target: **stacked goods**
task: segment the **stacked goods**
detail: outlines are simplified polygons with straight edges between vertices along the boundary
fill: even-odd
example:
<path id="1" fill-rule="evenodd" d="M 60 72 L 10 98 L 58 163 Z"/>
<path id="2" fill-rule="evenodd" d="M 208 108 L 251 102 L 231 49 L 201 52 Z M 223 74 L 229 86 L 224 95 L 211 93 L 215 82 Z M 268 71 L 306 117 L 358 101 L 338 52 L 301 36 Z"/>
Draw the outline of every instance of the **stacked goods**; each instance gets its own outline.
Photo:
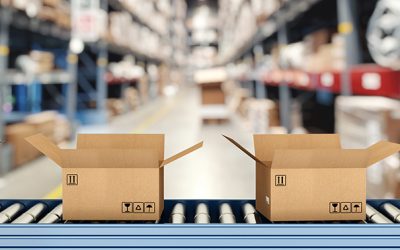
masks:
<path id="1" fill-rule="evenodd" d="M 111 12 L 109 15 L 110 26 L 109 31 L 110 32 L 109 37 L 111 43 L 124 47 L 126 47 L 134 51 L 138 51 L 149 56 L 160 58 L 164 58 L 164 53 L 168 51 L 165 44 L 162 43 L 160 38 L 158 34 L 153 32 L 146 27 L 133 21 L 131 15 L 127 12 Z"/>
<path id="2" fill-rule="evenodd" d="M 140 100 L 138 92 L 135 88 L 131 87 L 127 87 L 129 88 L 124 89 L 123 94 L 123 99 L 125 108 L 126 106 L 127 111 L 131 111 L 136 109 L 139 105 L 140 104 Z"/>
<path id="3" fill-rule="evenodd" d="M 197 71 L 194 76 L 194 80 L 200 88 L 201 92 L 201 116 L 203 121 L 226 121 L 229 117 L 229 112 L 225 104 L 225 94 L 222 87 L 223 83 L 227 81 L 227 74 L 226 69 L 221 67 L 222 68 L 216 68 L 200 70 Z"/>
<path id="4" fill-rule="evenodd" d="M 51 71 L 54 67 L 54 56 L 52 53 L 43 51 L 33 50 L 32 50 L 29 55 L 29 56 L 37 66 L 36 67 L 36 73 L 42 73 Z"/>
<path id="5" fill-rule="evenodd" d="M 25 137 L 33 135 L 37 133 L 37 130 L 32 125 L 25 123 L 18 123 L 11 125 L 7 126 L 5 132 L 6 142 L 12 146 L 13 150 L 13 165 L 18 166 L 22 164 L 30 161 L 36 158 L 41 154 L 34 148 L 25 141 Z"/>
<path id="6" fill-rule="evenodd" d="M 244 106 L 245 106 L 246 120 L 248 122 L 248 126 L 253 133 L 265 133 L 269 132 L 271 127 L 279 126 L 279 120 L 278 109 L 276 103 L 271 100 L 265 99 L 255 99 L 251 98 L 246 100 Z"/>
<path id="7" fill-rule="evenodd" d="M 155 9 L 155 5 L 152 1 L 142 0 L 124 0 L 120 2 L 126 9 L 135 15 L 149 26 L 156 31 L 161 34 L 167 34 L 168 30 L 167 23 L 167 18 L 160 12 Z"/>
<path id="8" fill-rule="evenodd" d="M 31 51 L 29 55 L 21 55 L 17 57 L 16 62 L 16 66 L 21 69 L 24 73 L 33 74 L 37 74 L 49 72 L 54 68 L 54 56 L 52 53 L 43 51 L 42 51 L 35 50 Z"/>
<path id="9" fill-rule="evenodd" d="M 71 134 L 71 129 L 69 121 L 64 117 L 53 111 L 47 111 L 27 116 L 23 122 L 10 125 L 6 127 L 6 140 L 13 148 L 14 156 L 13 160 L 15 166 L 18 166 L 36 158 L 40 155 L 36 149 L 27 144 L 24 138 L 34 134 L 41 133 L 52 139 L 53 142 L 60 143 L 69 138 Z"/>
<path id="10" fill-rule="evenodd" d="M 264 23 L 270 16 L 280 8 L 282 4 L 280 0 L 250 0 L 252 1 L 238 0 L 234 1 L 228 0 L 221 0 L 219 3 L 219 11 L 220 33 L 221 41 L 219 45 L 219 60 L 223 62 L 234 56 L 237 51 L 243 48 L 243 46 L 253 38 L 258 27 Z"/>
<path id="11" fill-rule="evenodd" d="M 257 19 L 257 23 L 259 24 L 263 22 L 268 19 L 268 17 L 276 11 L 277 11 L 281 4 L 279 0 L 252 0 L 251 3 L 252 8 L 253 12 Z"/>
<path id="12" fill-rule="evenodd" d="M 305 47 L 305 63 L 303 69 L 308 72 L 317 73 L 328 71 L 342 71 L 345 67 L 345 49 L 344 38 L 342 35 L 336 34 L 332 36 L 331 32 L 324 29 L 313 33 L 309 35 L 304 39 Z"/>
<path id="13" fill-rule="evenodd" d="M 398 143 L 400 142 L 400 102 L 398 101 L 383 97 L 340 97 L 336 99 L 335 119 L 336 121 L 336 131 L 340 134 L 343 139 L 343 146 L 350 148 L 354 148 L 367 145 L 367 146 L 377 140 L 386 140 Z M 396 197 L 400 194 L 399 190 L 400 188 L 398 174 L 399 176 L 399 156 L 394 155 L 382 161 L 375 166 L 371 167 L 367 172 L 368 193 L 369 197 Z"/>
<path id="14" fill-rule="evenodd" d="M 110 117 L 114 117 L 123 114 L 125 111 L 124 102 L 120 99 L 113 98 L 109 98 L 108 100 L 107 98 L 107 109 Z"/>

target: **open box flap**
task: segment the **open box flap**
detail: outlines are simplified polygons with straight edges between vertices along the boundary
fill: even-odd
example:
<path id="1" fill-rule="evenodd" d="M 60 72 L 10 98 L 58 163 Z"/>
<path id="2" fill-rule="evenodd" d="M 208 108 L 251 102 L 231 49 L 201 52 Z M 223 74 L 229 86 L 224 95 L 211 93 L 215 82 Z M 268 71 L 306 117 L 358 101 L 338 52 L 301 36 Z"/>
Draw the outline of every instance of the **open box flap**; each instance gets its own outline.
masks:
<path id="1" fill-rule="evenodd" d="M 161 162 L 160 167 L 162 167 L 184 156 L 202 147 L 203 146 L 203 142 L 200 142 L 196 144 L 174 155 L 168 158 Z"/>
<path id="2" fill-rule="evenodd" d="M 369 155 L 368 156 L 368 160 L 366 166 L 367 167 L 395 153 L 400 151 L 400 144 L 393 143 L 385 141 L 381 141 L 366 149 Z"/>
<path id="3" fill-rule="evenodd" d="M 48 138 L 46 137 L 42 134 L 35 134 L 37 135 L 33 135 L 26 138 L 24 139 L 27 141 L 37 149 L 60 166 L 62 166 L 62 152 L 60 148 L 56 145 Z"/>
<path id="4" fill-rule="evenodd" d="M 368 157 L 368 152 L 363 149 L 279 149 L 275 151 L 272 164 L 272 168 L 281 169 L 287 169 L 294 168 L 299 169 L 322 168 L 365 168 Z"/>
<path id="5" fill-rule="evenodd" d="M 262 161 L 254 155 L 251 153 L 237 142 L 231 138 L 227 136 L 223 135 L 223 137 L 224 137 L 233 144 L 246 154 L 254 160 L 264 166 L 267 166 L 267 164 Z"/>
<path id="6" fill-rule="evenodd" d="M 144 149 L 153 149 L 157 150 L 158 154 L 157 159 L 160 161 L 164 160 L 164 134 L 79 134 L 77 138 L 77 149 L 101 149 L 99 148 L 108 149 L 112 148 L 119 149 L 131 149 L 135 148 Z"/>
<path id="7" fill-rule="evenodd" d="M 62 158 L 63 168 L 158 168 L 157 150 L 151 149 L 76 149 L 72 150 L 63 150 Z"/>
<path id="8" fill-rule="evenodd" d="M 257 158 L 268 162 L 272 161 L 274 154 L 275 150 L 280 149 L 312 149 L 317 148 L 321 149 L 325 148 L 340 149 L 340 137 L 336 134 L 295 134 L 285 135 L 257 134 L 253 136 L 254 140 L 255 154 Z"/>

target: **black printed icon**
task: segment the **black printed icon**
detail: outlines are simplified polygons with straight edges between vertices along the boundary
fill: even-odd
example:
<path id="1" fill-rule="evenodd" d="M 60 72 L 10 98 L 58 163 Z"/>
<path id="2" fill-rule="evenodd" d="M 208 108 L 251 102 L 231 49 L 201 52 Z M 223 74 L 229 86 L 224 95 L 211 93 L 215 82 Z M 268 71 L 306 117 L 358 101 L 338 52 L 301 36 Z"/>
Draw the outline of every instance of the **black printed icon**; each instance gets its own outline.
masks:
<path id="1" fill-rule="evenodd" d="M 344 213 L 351 213 L 351 203 L 349 202 L 342 202 L 341 204 L 340 202 L 341 208 L 341 212 Z"/>
<path id="2" fill-rule="evenodd" d="M 286 175 L 275 175 L 275 186 L 286 186 Z"/>
<path id="3" fill-rule="evenodd" d="M 66 178 L 67 185 L 78 185 L 78 175 L 76 174 L 68 174 L 67 173 Z"/>
<path id="4" fill-rule="evenodd" d="M 122 213 L 132 213 L 132 202 L 122 202 Z"/>
<path id="5" fill-rule="evenodd" d="M 362 211 L 362 203 L 360 202 L 355 202 L 351 203 L 351 212 L 354 213 L 361 213 Z"/>
<path id="6" fill-rule="evenodd" d="M 133 205 L 133 212 L 136 213 L 143 213 L 144 211 L 144 207 L 142 202 L 134 202 Z"/>
<path id="7" fill-rule="evenodd" d="M 340 203 L 338 202 L 330 202 L 329 207 L 329 212 L 332 213 L 340 213 L 340 208 L 341 210 Z"/>
<path id="8" fill-rule="evenodd" d="M 144 212 L 147 213 L 155 213 L 155 203 L 153 202 L 147 202 L 145 203 L 144 204 Z"/>

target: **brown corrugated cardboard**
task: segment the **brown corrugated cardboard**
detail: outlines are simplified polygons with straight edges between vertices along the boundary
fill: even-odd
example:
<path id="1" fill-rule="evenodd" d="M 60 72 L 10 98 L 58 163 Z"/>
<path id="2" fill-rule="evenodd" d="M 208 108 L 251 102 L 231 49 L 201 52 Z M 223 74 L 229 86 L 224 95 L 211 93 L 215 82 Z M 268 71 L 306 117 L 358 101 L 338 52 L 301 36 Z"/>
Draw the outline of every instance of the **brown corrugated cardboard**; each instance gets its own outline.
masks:
<path id="1" fill-rule="evenodd" d="M 324 135 L 254 135 L 255 156 L 231 138 L 224 136 L 232 143 L 256 161 L 256 207 L 258 211 L 272 221 L 302 221 L 325 220 L 365 220 L 366 194 L 366 168 L 390 155 L 400 151 L 400 145 L 383 141 L 377 143 L 366 149 L 341 149 L 339 135 Z"/>
<path id="2" fill-rule="evenodd" d="M 33 135 L 37 133 L 37 129 L 33 125 L 25 123 L 19 123 L 15 124 L 6 126 L 5 134 L 6 140 L 12 146 L 14 154 L 13 155 L 13 165 L 18 166 L 23 164 L 36 158 L 40 155 L 40 152 L 24 140 L 25 137 Z"/>
<path id="3" fill-rule="evenodd" d="M 77 149 L 60 149 L 41 133 L 25 139 L 60 166 L 63 173 L 63 220 L 159 220 L 164 207 L 164 166 L 203 146 L 201 142 L 171 157 L 164 159 L 164 135 L 160 134 L 149 135 L 133 134 L 98 134 L 78 135 Z"/>

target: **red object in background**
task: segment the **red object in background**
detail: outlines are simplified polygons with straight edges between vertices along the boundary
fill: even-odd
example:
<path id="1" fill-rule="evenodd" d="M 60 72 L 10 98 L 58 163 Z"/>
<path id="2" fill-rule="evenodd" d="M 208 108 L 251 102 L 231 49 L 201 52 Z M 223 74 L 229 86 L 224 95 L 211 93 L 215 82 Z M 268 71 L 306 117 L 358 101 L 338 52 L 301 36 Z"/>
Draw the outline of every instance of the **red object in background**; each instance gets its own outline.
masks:
<path id="1" fill-rule="evenodd" d="M 357 65 L 351 68 L 351 74 L 352 88 L 353 94 L 360 95 L 368 95 L 383 96 L 395 98 L 400 98 L 400 71 L 396 71 L 376 65 L 372 64 L 366 64 L 364 65 Z"/>
<path id="2" fill-rule="evenodd" d="M 329 72 L 317 73 L 317 89 L 324 90 L 329 91 L 327 92 L 337 93 L 337 94 L 341 92 L 341 76 L 342 72 L 334 71 Z"/>

